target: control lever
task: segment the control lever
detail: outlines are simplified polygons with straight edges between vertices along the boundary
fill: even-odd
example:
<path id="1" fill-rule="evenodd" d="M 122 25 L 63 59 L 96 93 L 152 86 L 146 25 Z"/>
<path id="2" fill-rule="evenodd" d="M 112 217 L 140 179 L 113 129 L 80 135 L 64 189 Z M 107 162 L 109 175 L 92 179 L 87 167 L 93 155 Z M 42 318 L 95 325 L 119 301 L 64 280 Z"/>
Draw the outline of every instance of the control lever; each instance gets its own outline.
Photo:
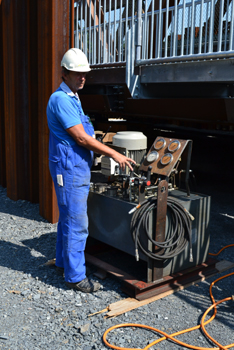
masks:
<path id="1" fill-rule="evenodd" d="M 97 141 L 101 142 L 102 144 L 103 142 L 103 140 L 111 128 L 111 126 L 109 126 L 109 127 L 104 135 L 102 136 L 97 137 Z M 96 158 L 101 156 L 101 154 L 95 153 L 95 161 L 96 159 Z M 95 165 L 97 165 L 96 163 Z"/>
<path id="2" fill-rule="evenodd" d="M 97 140 L 101 142 L 102 144 L 103 142 L 103 140 L 111 128 L 111 127 L 110 125 L 106 132 L 102 137 L 97 138 Z"/>
<path id="3" fill-rule="evenodd" d="M 150 186 L 151 184 L 151 174 L 152 166 L 149 166 L 147 171 L 146 186 Z"/>

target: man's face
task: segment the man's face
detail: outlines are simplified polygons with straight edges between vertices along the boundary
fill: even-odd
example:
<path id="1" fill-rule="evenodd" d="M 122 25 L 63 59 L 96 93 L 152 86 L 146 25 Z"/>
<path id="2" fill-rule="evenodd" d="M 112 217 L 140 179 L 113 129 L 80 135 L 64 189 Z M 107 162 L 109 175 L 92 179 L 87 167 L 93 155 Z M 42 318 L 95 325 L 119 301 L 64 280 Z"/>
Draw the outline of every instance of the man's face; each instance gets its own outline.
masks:
<path id="1" fill-rule="evenodd" d="M 74 93 L 83 88 L 86 80 L 86 73 L 84 72 L 79 72 L 69 71 L 69 73 L 67 74 L 63 74 L 64 81 L 71 90 Z"/>

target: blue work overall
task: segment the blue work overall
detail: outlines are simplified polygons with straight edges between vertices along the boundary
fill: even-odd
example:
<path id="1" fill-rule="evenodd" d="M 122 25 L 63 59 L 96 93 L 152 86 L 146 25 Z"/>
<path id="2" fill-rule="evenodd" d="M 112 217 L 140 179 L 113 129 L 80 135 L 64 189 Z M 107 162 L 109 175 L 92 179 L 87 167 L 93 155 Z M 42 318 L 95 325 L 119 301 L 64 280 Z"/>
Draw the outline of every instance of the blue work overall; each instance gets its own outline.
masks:
<path id="1" fill-rule="evenodd" d="M 51 175 L 54 183 L 59 210 L 59 218 L 57 230 L 56 255 L 56 266 L 64 268 L 65 281 L 75 283 L 83 280 L 86 276 L 85 256 L 84 253 L 88 232 L 87 201 L 90 183 L 90 169 L 92 165 L 93 156 L 93 152 L 77 144 L 73 145 L 67 145 L 60 142 L 50 131 L 49 150 L 49 166 Z M 94 129 L 87 116 L 81 114 L 80 118 L 85 131 L 90 136 L 94 136 Z"/>

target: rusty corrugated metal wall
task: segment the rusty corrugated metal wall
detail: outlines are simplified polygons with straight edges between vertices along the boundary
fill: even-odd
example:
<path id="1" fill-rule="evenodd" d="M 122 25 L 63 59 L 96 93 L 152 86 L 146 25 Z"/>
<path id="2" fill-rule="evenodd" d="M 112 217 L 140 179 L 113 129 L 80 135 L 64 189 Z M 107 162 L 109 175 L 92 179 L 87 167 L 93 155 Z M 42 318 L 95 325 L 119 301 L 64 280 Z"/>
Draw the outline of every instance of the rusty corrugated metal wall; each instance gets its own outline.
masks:
<path id="1" fill-rule="evenodd" d="M 7 194 L 12 200 L 24 199 L 40 203 L 40 214 L 50 222 L 56 222 L 58 218 L 58 213 L 55 194 L 48 167 L 48 131 L 46 117 L 46 106 L 50 95 L 59 85 L 61 81 L 61 72 L 60 63 L 63 55 L 70 45 L 70 0 L 46 0 L 40 1 L 20 0 L 1 0 L 0 5 L 0 84 L 1 91 L 0 98 L 0 163 L 1 169 L 0 184 L 7 187 Z"/>
<path id="2" fill-rule="evenodd" d="M 5 170 L 6 166 L 5 153 L 5 127 L 3 115 L 4 115 L 4 99 L 3 78 L 3 50 L 2 43 L 1 39 L 0 40 L 0 184 L 5 187 L 6 185 L 6 174 Z M 1 38 L 2 38 L 2 7 L 0 3 L 0 38 Z"/>

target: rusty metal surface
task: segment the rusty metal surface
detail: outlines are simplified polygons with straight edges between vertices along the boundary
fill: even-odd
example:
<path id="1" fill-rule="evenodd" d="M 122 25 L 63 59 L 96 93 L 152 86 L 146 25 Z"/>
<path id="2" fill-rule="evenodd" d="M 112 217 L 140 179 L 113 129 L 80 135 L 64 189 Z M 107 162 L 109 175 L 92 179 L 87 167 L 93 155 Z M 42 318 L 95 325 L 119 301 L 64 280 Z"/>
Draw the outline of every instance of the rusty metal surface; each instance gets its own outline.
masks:
<path id="1" fill-rule="evenodd" d="M 157 207 L 156 226 L 156 230 L 155 241 L 160 242 L 165 242 L 166 219 L 167 211 L 167 207 L 168 185 L 168 181 L 166 180 L 161 180 L 158 186 L 157 197 Z M 153 261 L 153 277 L 152 281 L 155 281 L 162 278 L 163 276 L 163 269 L 164 265 L 162 261 Z M 160 253 L 164 253 L 162 249 L 156 246 L 155 245 L 154 250 L 155 252 L 160 251 Z"/>
<path id="2" fill-rule="evenodd" d="M 2 38 L 3 34 L 2 27 L 2 11 L 1 0 L 0 3 L 0 92 L 1 90 L 0 99 L 0 184 L 4 187 L 6 187 L 6 169 L 5 148 L 5 132 L 4 113 L 4 96 L 3 75 L 3 47 Z"/>
<path id="3" fill-rule="evenodd" d="M 147 171 L 149 165 L 153 166 L 152 167 L 152 173 L 154 173 L 165 176 L 170 176 L 171 172 L 175 166 L 184 150 L 187 145 L 188 141 L 186 140 L 176 139 L 180 142 L 180 146 L 181 145 L 179 149 L 172 153 L 168 151 L 168 146 L 171 142 L 175 140 L 175 139 L 168 138 L 164 138 L 165 142 L 166 142 L 164 147 L 158 151 L 159 156 L 157 160 L 153 163 L 152 164 L 148 162 L 146 158 L 140 168 L 140 170 Z M 172 154 L 173 158 L 173 160 L 167 165 L 162 165 L 160 161 L 161 161 L 162 157 L 167 154 L 168 153 Z M 147 155 L 151 153 L 153 151 L 155 151 L 154 146 L 155 142 L 161 138 L 157 137 L 155 141 L 151 147 Z"/>
<path id="4" fill-rule="evenodd" d="M 179 121 L 183 121 L 185 123 L 191 121 L 195 123 L 204 121 L 204 123 L 217 122 L 226 121 L 226 111 L 225 100 L 220 98 L 186 98 L 188 99 L 180 98 L 161 98 L 157 99 L 148 99 L 144 100 L 140 100 L 128 99 L 126 104 L 126 108 L 125 112 L 131 114 L 133 119 L 134 115 L 141 115 L 142 120 L 147 115 L 151 116 L 156 120 L 164 122 L 169 119 L 175 121 L 176 125 L 179 125 Z"/>
<path id="5" fill-rule="evenodd" d="M 7 193 L 10 198 L 15 200 L 20 199 L 26 199 L 34 202 L 38 202 L 38 180 L 39 176 L 38 167 L 38 121 L 37 98 L 38 89 L 37 82 L 38 73 L 37 68 L 37 4 L 28 0 L 23 0 L 20 5 L 15 2 L 3 1 L 1 6 L 2 28 L 3 33 L 1 43 L 3 50 L 3 71 L 4 111 L 1 134 L 3 137 L 3 126 L 5 133 L 5 139 L 1 138 L 2 151 L 6 156 L 7 161 L 5 166 Z"/>
<path id="6" fill-rule="evenodd" d="M 74 0 L 70 0 L 70 34 L 71 32 L 70 39 L 70 47 L 73 48 L 74 46 L 74 16 L 75 18 L 74 14 L 75 10 L 74 12 Z"/>
<path id="7" fill-rule="evenodd" d="M 28 83 L 28 76 L 27 65 L 28 61 L 27 52 L 28 48 L 27 41 L 27 30 L 26 26 L 28 13 L 27 10 L 27 1 L 25 0 L 20 3 L 22 4 L 6 1 L 2 2 L 3 49 L 4 86 L 5 134 L 6 156 L 7 161 L 6 166 L 7 193 L 10 198 L 16 200 L 20 198 L 29 199 L 29 166 L 28 151 L 29 147 L 28 128 L 28 112 L 27 105 Z"/>
<path id="8" fill-rule="evenodd" d="M 106 84 L 104 85 L 112 84 L 116 85 L 117 84 L 125 84 L 125 68 L 107 68 L 105 69 L 95 70 L 91 70 L 91 71 L 87 76 L 86 86 L 87 85 L 96 84 L 100 85 L 101 84 Z"/>
<path id="9" fill-rule="evenodd" d="M 210 259 L 207 262 L 197 266 L 195 268 L 191 269 L 184 270 L 177 274 L 169 276 L 163 278 L 162 282 L 153 286 L 147 287 L 142 291 L 136 291 L 135 298 L 138 300 L 144 300 L 151 297 L 165 293 L 169 291 L 176 291 L 184 288 L 187 286 L 216 274 L 220 272 L 214 267 L 218 260 Z M 127 289 L 122 289 L 125 291 Z"/>
<path id="10" fill-rule="evenodd" d="M 28 71 L 28 90 L 27 94 L 28 116 L 28 131 L 29 145 L 28 149 L 29 169 L 29 184 L 28 182 L 29 190 L 29 200 L 32 202 L 39 202 L 39 196 L 38 190 L 39 180 L 38 153 L 38 71 L 34 68 L 38 66 L 37 44 L 38 44 L 37 37 L 37 3 L 27 0 L 27 11 L 28 15 L 27 20 L 27 43 L 28 51 L 27 49 Z"/>
<path id="11" fill-rule="evenodd" d="M 69 49 L 69 20 L 69 8 L 70 4 L 69 0 L 48 0 L 38 2 L 38 66 L 39 70 L 38 83 L 39 88 L 38 93 L 38 109 L 39 117 L 38 121 L 39 143 L 39 172 L 40 176 L 39 185 L 39 192 L 40 214 L 49 221 L 55 223 L 58 219 L 58 210 L 55 192 L 49 172 L 48 161 L 48 145 L 49 133 L 46 116 L 46 108 L 50 95 L 57 89 L 61 82 L 61 60 L 64 54 Z"/>
<path id="12" fill-rule="evenodd" d="M 25 199 L 35 202 L 40 202 L 40 214 L 51 222 L 57 222 L 58 216 L 56 198 L 48 168 L 48 132 L 46 116 L 46 107 L 50 94 L 56 90 L 60 83 L 61 70 L 60 63 L 64 52 L 69 48 L 70 32 L 70 4 L 70 0 L 50 0 L 35 2 L 24 0 L 20 2 L 3 0 L 0 7 L 1 24 L 0 35 L 0 51 L 1 59 L 0 78 L 1 89 L 5 94 L 1 93 L 0 108 L 1 113 L 0 126 L 0 154 L 1 176 L 0 181 L 2 185 L 7 185 L 7 194 L 12 200 Z"/>
<path id="13" fill-rule="evenodd" d="M 206 262 L 199 265 L 182 271 L 178 273 L 167 276 L 157 281 L 147 283 L 138 279 L 137 276 L 132 276 L 128 273 L 116 267 L 101 260 L 101 256 L 100 258 L 86 252 L 86 261 L 90 263 L 100 269 L 106 272 L 112 276 L 118 279 L 123 283 L 121 288 L 126 294 L 139 300 L 143 300 L 166 292 L 172 290 L 178 290 L 189 284 L 196 282 L 215 274 L 219 272 L 215 267 L 217 260 L 210 257 Z"/>

